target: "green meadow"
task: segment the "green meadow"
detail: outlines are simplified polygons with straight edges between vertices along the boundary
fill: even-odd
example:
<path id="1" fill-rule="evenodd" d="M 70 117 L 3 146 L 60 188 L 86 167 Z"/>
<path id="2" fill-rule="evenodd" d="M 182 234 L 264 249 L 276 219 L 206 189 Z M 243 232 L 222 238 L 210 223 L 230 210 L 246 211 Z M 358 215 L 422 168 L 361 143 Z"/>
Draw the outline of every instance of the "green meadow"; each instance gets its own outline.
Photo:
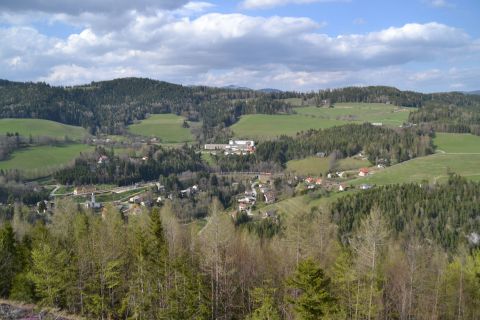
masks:
<path id="1" fill-rule="evenodd" d="M 288 135 L 292 136 L 301 131 L 306 131 L 310 129 L 319 129 L 331 127 L 348 123 L 379 122 L 387 126 L 393 126 L 398 127 L 408 120 L 409 113 L 412 109 L 398 107 L 390 105 L 375 103 L 339 103 L 333 108 L 319 108 L 311 106 L 307 107 L 300 107 L 293 109 L 298 113 L 289 115 L 273 115 L 255 114 L 242 116 L 239 121 L 231 127 L 236 137 L 251 138 L 259 140 L 275 137 L 281 135 Z M 290 102 L 298 104 L 299 102 L 295 100 Z"/>
<path id="2" fill-rule="evenodd" d="M 15 118 L 13 119 L 7 118 L 5 119 L 0 119 L 0 134 L 4 134 L 8 132 L 13 133 L 17 132 L 21 135 L 26 137 L 33 136 L 46 136 L 59 139 L 63 139 L 67 136 L 73 140 L 81 140 L 88 133 L 84 128 L 75 126 L 67 125 L 49 120 L 37 119 L 23 119 Z"/>
<path id="3" fill-rule="evenodd" d="M 480 153 L 480 136 L 477 136 L 469 134 L 443 133 L 436 133 L 436 138 L 435 136 L 434 142 L 437 147 L 437 152 L 454 153 Z"/>
<path id="4" fill-rule="evenodd" d="M 43 170 L 47 171 L 67 164 L 78 156 L 82 152 L 87 152 L 93 150 L 93 148 L 87 145 L 81 144 L 71 144 L 63 146 L 42 146 L 25 148 L 15 151 L 8 160 L 0 161 L 0 169 L 17 169 L 25 171 Z"/>
<path id="5" fill-rule="evenodd" d="M 380 103 L 337 103 L 334 108 L 318 108 L 313 106 L 307 107 L 296 108 L 297 113 L 308 116 L 312 116 L 321 119 L 327 119 L 360 122 L 372 122 L 381 123 L 388 126 L 399 126 L 408 120 L 408 116 L 412 109 L 399 107 Z"/>
<path id="6" fill-rule="evenodd" d="M 148 137 L 157 137 L 164 143 L 180 143 L 193 141 L 194 139 L 189 128 L 183 128 L 182 125 L 185 119 L 183 117 L 172 114 L 155 114 L 137 124 L 131 125 L 128 129 L 130 133 Z"/>
<path id="7" fill-rule="evenodd" d="M 319 129 L 326 128 L 347 123 L 346 121 L 333 120 L 329 119 L 321 119 L 300 114 L 284 115 L 275 115 L 253 114 L 251 115 L 245 115 L 240 118 L 240 120 L 231 127 L 236 137 L 250 138 L 258 140 L 263 140 L 281 135 L 288 135 L 292 136 L 301 131 L 306 131 L 310 129 Z"/>
<path id="8" fill-rule="evenodd" d="M 354 180 L 351 184 L 358 185 L 364 183 L 379 185 L 413 182 L 418 183 L 424 180 L 431 182 L 438 182 L 445 181 L 448 177 L 449 172 L 453 172 L 472 180 L 480 181 L 480 154 L 444 154 L 439 153 L 432 155 L 413 159 L 378 171 L 372 175 Z"/>

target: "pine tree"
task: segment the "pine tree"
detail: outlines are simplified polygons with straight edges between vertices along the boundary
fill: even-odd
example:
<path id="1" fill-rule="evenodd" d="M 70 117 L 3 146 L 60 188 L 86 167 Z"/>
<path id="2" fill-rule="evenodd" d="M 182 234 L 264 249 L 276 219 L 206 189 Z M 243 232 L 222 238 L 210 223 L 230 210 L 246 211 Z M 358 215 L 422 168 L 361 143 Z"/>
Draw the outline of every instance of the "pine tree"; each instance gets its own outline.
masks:
<path id="1" fill-rule="evenodd" d="M 33 263 L 32 270 L 32 279 L 35 284 L 36 289 L 36 293 L 40 299 L 41 305 L 61 307 L 64 300 L 64 292 L 68 286 L 68 263 L 67 259 L 68 257 L 65 251 L 58 248 L 54 248 L 50 243 L 41 243 L 32 250 L 32 259 Z"/>
<path id="2" fill-rule="evenodd" d="M 298 267 L 293 276 L 287 280 L 287 285 L 292 291 L 292 295 L 288 299 L 293 306 L 294 311 L 298 318 L 308 320 L 314 320 L 323 319 L 336 313 L 335 304 L 336 300 L 331 293 L 330 285 L 331 281 L 325 274 L 323 270 L 311 259 L 307 259 L 299 263 Z"/>
<path id="3" fill-rule="evenodd" d="M 0 296 L 4 297 L 8 297 L 12 284 L 13 279 L 17 270 L 17 261 L 16 242 L 14 232 L 12 227 L 10 223 L 5 223 L 3 227 L 0 230 Z"/>

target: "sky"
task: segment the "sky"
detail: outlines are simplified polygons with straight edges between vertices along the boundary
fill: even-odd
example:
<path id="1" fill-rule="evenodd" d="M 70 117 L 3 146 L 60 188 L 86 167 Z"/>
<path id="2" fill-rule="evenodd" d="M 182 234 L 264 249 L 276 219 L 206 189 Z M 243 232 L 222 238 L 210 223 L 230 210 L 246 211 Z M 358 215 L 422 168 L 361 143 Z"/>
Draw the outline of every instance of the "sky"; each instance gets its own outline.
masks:
<path id="1" fill-rule="evenodd" d="M 374 0 L 232 0 L 228 1 L 148 0 L 0 0 L 0 78 L 16 81 L 42 81 L 54 85 L 72 85 L 125 77 L 145 77 L 187 85 L 227 86 L 232 85 L 249 87 L 254 89 L 275 88 L 284 90 L 305 91 L 351 86 L 382 85 L 394 86 L 401 89 L 425 92 L 480 90 L 480 0 L 410 0 L 396 1 Z"/>

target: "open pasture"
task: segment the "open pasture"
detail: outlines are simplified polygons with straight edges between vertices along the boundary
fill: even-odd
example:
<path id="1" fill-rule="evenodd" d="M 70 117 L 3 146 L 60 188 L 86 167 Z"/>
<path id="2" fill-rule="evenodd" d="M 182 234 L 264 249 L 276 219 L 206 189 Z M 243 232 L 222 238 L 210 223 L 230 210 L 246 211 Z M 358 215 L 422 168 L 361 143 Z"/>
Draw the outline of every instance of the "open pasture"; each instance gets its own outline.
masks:
<path id="1" fill-rule="evenodd" d="M 242 116 L 239 121 L 231 127 L 236 137 L 241 138 L 253 138 L 258 140 L 262 140 L 282 135 L 288 135 L 293 136 L 297 133 L 311 129 L 320 129 L 327 128 L 348 123 L 361 123 L 365 122 L 380 123 L 386 126 L 398 127 L 408 120 L 409 112 L 413 109 L 401 108 L 391 105 L 375 103 L 370 104 L 364 103 L 338 103 L 334 108 L 302 107 L 295 108 L 296 114 L 286 115 L 274 115 L 254 114 Z"/>
<path id="2" fill-rule="evenodd" d="M 80 140 L 87 135 L 87 131 L 82 127 L 67 125 L 61 123 L 48 120 L 39 119 L 7 118 L 5 119 L 0 119 L 0 134 L 13 133 L 17 132 L 24 137 L 34 136 L 32 137 L 44 136 L 62 140 L 66 137 L 73 140 Z"/>
<path id="3" fill-rule="evenodd" d="M 413 182 L 418 184 L 424 180 L 431 182 L 438 182 L 445 181 L 448 177 L 449 172 L 455 173 L 475 181 L 480 181 L 480 154 L 437 154 L 413 159 L 387 168 L 379 171 L 372 175 L 354 180 L 352 184 L 357 185 L 365 183 L 369 184 L 382 185 Z"/>
<path id="4" fill-rule="evenodd" d="M 131 125 L 128 129 L 130 133 L 148 137 L 157 137 L 164 143 L 176 143 L 189 142 L 194 140 L 189 128 L 185 128 L 182 126 L 185 119 L 183 117 L 172 114 L 154 114 L 148 118 L 139 122 L 138 124 Z"/>
<path id="5" fill-rule="evenodd" d="M 413 109 L 378 103 L 337 103 L 334 108 L 327 108 L 325 107 L 319 108 L 311 106 L 307 107 L 296 108 L 297 113 L 308 116 L 313 116 L 320 119 L 342 120 L 343 121 L 364 122 L 381 123 L 387 126 L 399 126 L 408 120 L 409 111 L 410 113 Z"/>
<path id="6" fill-rule="evenodd" d="M 436 138 L 435 136 L 434 142 L 437 147 L 437 151 L 441 153 L 480 153 L 480 136 L 476 136 L 471 134 L 442 133 L 436 133 Z"/>
<path id="7" fill-rule="evenodd" d="M 93 150 L 93 148 L 87 145 L 81 144 L 68 144 L 70 145 L 58 146 L 42 146 L 25 148 L 15 151 L 8 160 L 0 161 L 0 169 L 8 170 L 11 169 L 17 169 L 22 171 L 31 172 L 36 170 L 39 171 L 49 172 L 53 169 L 67 164 L 78 156 L 82 152 L 87 152 Z"/>

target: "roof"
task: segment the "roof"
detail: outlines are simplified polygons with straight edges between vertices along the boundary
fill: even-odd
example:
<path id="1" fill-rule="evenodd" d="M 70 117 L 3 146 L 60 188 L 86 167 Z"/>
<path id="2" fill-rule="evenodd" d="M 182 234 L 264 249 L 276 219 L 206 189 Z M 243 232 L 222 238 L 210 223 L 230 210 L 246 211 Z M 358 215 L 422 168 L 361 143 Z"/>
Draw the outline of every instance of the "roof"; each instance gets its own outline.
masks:
<path id="1" fill-rule="evenodd" d="M 369 171 L 369 169 L 367 168 L 362 168 L 358 171 L 365 173 L 368 173 Z"/>

